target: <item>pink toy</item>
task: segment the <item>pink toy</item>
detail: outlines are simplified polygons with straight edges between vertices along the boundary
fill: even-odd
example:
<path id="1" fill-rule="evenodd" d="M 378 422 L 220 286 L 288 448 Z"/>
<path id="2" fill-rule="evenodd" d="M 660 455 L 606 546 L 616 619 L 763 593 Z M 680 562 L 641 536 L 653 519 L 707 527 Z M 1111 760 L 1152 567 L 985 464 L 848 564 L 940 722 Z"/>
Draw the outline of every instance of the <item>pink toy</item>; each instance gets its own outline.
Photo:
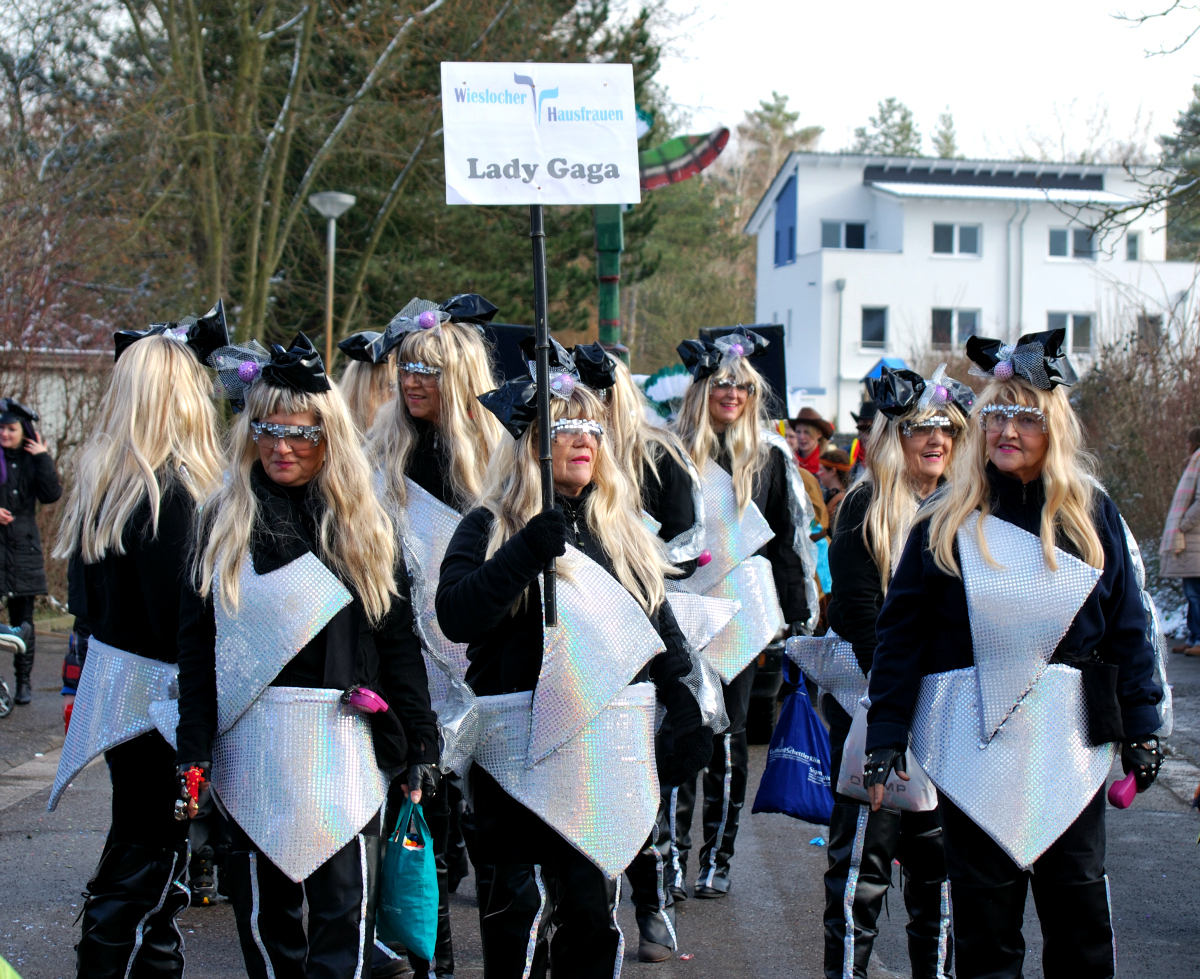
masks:
<path id="1" fill-rule="evenodd" d="M 712 552 L 706 549 L 697 557 L 697 565 L 702 568 L 712 561 Z"/>
<path id="2" fill-rule="evenodd" d="M 1108 801 L 1115 807 L 1121 809 L 1129 808 L 1137 793 L 1135 773 L 1132 771 L 1121 780 L 1113 783 L 1108 790 Z"/>
<path id="3" fill-rule="evenodd" d="M 354 687 L 348 693 L 346 699 L 350 705 L 366 713 L 386 712 L 390 707 L 385 700 L 373 691 L 359 687 Z"/>

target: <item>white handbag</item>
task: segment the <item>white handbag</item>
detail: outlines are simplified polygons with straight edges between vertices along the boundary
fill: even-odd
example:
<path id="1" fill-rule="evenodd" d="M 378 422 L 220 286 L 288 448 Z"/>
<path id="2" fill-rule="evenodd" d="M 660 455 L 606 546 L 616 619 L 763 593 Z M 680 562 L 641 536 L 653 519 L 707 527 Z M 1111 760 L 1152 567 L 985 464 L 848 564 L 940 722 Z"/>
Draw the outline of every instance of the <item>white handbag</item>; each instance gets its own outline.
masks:
<path id="1" fill-rule="evenodd" d="M 885 792 L 882 806 L 889 809 L 916 812 L 934 810 L 938 804 L 937 790 L 928 776 L 916 761 L 911 748 L 906 751 L 907 781 L 901 779 L 893 769 L 884 787 Z M 861 701 L 854 715 L 849 733 L 845 742 L 836 789 L 838 793 L 865 803 L 870 801 L 864 782 L 863 770 L 866 759 L 867 709 Z"/>

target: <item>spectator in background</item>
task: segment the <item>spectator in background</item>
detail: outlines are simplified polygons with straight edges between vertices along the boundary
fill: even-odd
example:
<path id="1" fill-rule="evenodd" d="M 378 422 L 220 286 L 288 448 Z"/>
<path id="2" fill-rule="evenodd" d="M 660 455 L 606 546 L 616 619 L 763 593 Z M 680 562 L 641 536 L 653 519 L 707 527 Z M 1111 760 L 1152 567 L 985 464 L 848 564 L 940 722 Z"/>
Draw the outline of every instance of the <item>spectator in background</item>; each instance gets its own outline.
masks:
<path id="1" fill-rule="evenodd" d="M 829 521 L 828 534 L 832 537 L 832 526 L 836 520 L 837 510 L 848 489 L 851 466 L 848 453 L 836 447 L 829 447 L 822 453 L 817 478 L 824 492 Z"/>
<path id="2" fill-rule="evenodd" d="M 1183 652 L 1191 656 L 1200 656 L 1200 501 L 1197 497 L 1197 484 L 1200 479 L 1200 425 L 1190 429 L 1187 434 L 1189 457 L 1185 470 L 1177 485 L 1160 542 L 1160 576 L 1180 578 L 1187 603 L 1187 634 L 1186 641 L 1173 647 L 1173 652 Z"/>
<path id="3" fill-rule="evenodd" d="M 20 706 L 31 702 L 31 675 L 35 652 L 34 617 L 35 598 L 48 592 L 41 541 L 36 521 L 36 503 L 50 504 L 58 500 L 62 493 L 54 462 L 40 434 L 34 427 L 38 414 L 10 397 L 0 400 L 0 592 L 5 596 L 11 625 L 20 631 L 25 649 L 14 654 L 15 691 L 14 702 Z"/>
<path id="4" fill-rule="evenodd" d="M 852 486 L 865 471 L 868 446 L 871 432 L 877 413 L 877 408 L 873 401 L 867 399 L 861 403 L 859 414 L 851 412 L 851 416 L 854 420 L 858 437 L 852 445 L 849 453 L 851 468 L 847 481 L 847 486 Z"/>
<path id="5" fill-rule="evenodd" d="M 812 407 L 803 407 L 796 418 L 789 420 L 788 426 L 795 435 L 788 438 L 802 469 L 816 477 L 821 453 L 827 445 L 834 432 L 834 426 L 826 421 Z"/>

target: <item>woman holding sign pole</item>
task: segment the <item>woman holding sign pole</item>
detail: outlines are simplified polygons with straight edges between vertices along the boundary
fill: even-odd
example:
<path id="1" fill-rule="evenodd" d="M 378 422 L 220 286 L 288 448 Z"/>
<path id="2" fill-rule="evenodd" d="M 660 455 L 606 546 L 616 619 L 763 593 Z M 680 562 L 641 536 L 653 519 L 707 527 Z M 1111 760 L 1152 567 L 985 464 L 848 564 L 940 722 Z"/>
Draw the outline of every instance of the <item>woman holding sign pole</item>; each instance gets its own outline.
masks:
<path id="1" fill-rule="evenodd" d="M 808 631 L 818 608 L 815 589 L 815 550 L 808 536 L 813 507 L 802 485 L 794 455 L 784 439 L 769 430 L 766 381 L 749 361 L 763 352 L 768 341 L 741 328 L 715 342 L 686 340 L 677 348 L 693 379 L 685 395 L 678 420 L 678 434 L 700 474 L 705 509 L 707 561 L 680 589 L 740 601 L 743 607 L 703 653 L 722 676 L 729 730 L 715 737 L 703 782 L 703 836 L 694 896 L 719 899 L 729 893 L 731 860 L 745 797 L 748 771 L 748 744 L 745 725 L 758 653 L 783 630 Z M 677 901 L 686 898 L 684 883 L 695 794 L 694 782 L 680 786 L 672 801 L 676 813 L 672 851 L 672 890 Z"/>
<path id="2" fill-rule="evenodd" d="M 449 639 L 470 644 L 467 680 L 475 692 L 482 729 L 470 774 L 480 853 L 496 870 L 481 928 L 486 979 L 546 975 L 546 927 L 555 922 L 548 958 L 553 975 L 608 979 L 619 971 L 624 942 L 616 918 L 621 873 L 642 847 L 653 825 L 658 804 L 657 772 L 673 785 L 695 775 L 711 751 L 711 733 L 685 680 L 692 668 L 683 636 L 665 599 L 664 576 L 672 570 L 640 514 L 632 483 L 616 468 L 602 423 L 603 405 L 577 378 L 570 355 L 555 344 L 551 391 L 543 394 L 531 377 L 516 378 L 480 399 L 517 440 L 501 447 L 490 469 L 482 506 L 464 517 L 447 549 L 437 593 L 438 621 Z M 555 508 L 539 512 L 538 399 L 550 397 Z M 541 573 L 551 558 L 558 558 L 558 625 L 543 627 Z M 673 756 L 656 758 L 653 739 L 657 703 L 663 703 L 676 733 Z"/>
<path id="3" fill-rule="evenodd" d="M 1135 568 L 1118 510 L 1090 476 L 1080 425 L 1063 389 L 1077 378 L 1063 349 L 1064 329 L 1023 336 L 1014 345 L 972 336 L 965 347 L 976 372 L 990 379 L 974 412 L 952 483 L 923 510 L 905 544 L 877 622 L 878 641 L 871 675 L 866 780 L 875 806 L 892 771 L 904 772 L 906 747 L 938 789 L 953 907 L 956 974 L 962 979 L 1023 975 L 1022 921 L 1031 882 L 1043 939 L 1043 970 L 1048 979 L 1108 979 L 1115 974 L 1115 951 L 1105 861 L 1105 782 L 1119 746 L 1123 767 L 1142 791 L 1153 782 L 1163 757 L 1154 734 L 1163 722 L 1156 708 L 1162 697 Z M 872 465 L 881 450 L 872 435 Z"/>
<path id="4" fill-rule="evenodd" d="M 831 691 L 822 695 L 821 707 L 829 726 L 834 773 L 845 767 L 861 777 L 863 757 L 842 757 L 851 726 L 851 713 L 871 671 L 876 644 L 875 622 L 896 560 L 921 502 L 943 483 L 973 398 L 969 388 L 944 376 L 944 364 L 930 381 L 911 371 L 884 369 L 870 391 L 878 410 L 872 433 L 867 476 L 844 500 L 828 557 L 834 586 L 828 612 L 831 632 L 853 651 L 842 660 L 856 687 L 851 697 L 838 699 Z M 949 974 L 948 918 L 943 912 L 946 872 L 937 809 L 917 813 L 884 809 L 870 815 L 863 800 L 835 792 L 825 879 L 825 977 L 838 979 L 846 974 L 865 977 L 884 897 L 892 881 L 892 860 L 899 856 L 902 868 L 904 901 L 909 914 L 908 943 L 913 979 L 936 979 Z M 826 692 L 837 687 L 789 644 L 789 651 Z M 793 641 L 800 649 L 817 646 L 822 640 Z M 847 918 L 853 921 L 853 933 L 847 938 Z"/>

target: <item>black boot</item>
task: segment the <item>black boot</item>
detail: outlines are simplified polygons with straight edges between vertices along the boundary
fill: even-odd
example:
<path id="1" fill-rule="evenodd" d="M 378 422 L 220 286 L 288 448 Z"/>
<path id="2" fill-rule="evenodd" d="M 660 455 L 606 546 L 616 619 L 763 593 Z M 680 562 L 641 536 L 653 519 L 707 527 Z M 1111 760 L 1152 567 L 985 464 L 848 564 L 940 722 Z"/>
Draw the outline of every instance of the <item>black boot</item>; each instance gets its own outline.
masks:
<path id="1" fill-rule="evenodd" d="M 824 875 L 825 894 L 824 929 L 824 974 L 827 979 L 842 979 L 845 953 L 846 920 L 844 900 L 858 821 L 865 808 L 858 805 L 837 803 L 832 808 L 827 851 L 828 867 Z"/>
<path id="2" fill-rule="evenodd" d="M 34 660 L 34 652 L 32 638 L 29 639 L 25 653 L 14 653 L 15 692 L 13 700 L 16 705 L 26 705 L 30 703 L 32 698 L 31 676 Z"/>
<path id="3" fill-rule="evenodd" d="M 453 977 L 455 967 L 450 915 L 447 858 L 444 851 L 435 856 L 439 896 L 438 918 L 434 960 L 431 964 L 409 952 L 409 956 L 412 966 L 414 979 L 427 979 L 432 976 L 443 977 Z"/>
<path id="4" fill-rule="evenodd" d="M 951 887 L 956 971 L 961 977 L 996 979 L 1021 979 L 1026 945 L 1021 931 L 1028 885 L 1026 878 L 1022 876 L 1014 882 L 997 886 L 976 887 L 954 882 Z"/>
<path id="5" fill-rule="evenodd" d="M 745 798 L 748 769 L 748 745 L 746 733 L 718 735 L 713 758 L 703 777 L 704 805 L 704 841 L 698 857 L 699 869 L 693 896 L 700 898 L 719 898 L 727 895 L 730 888 L 730 866 Z"/>
<path id="6" fill-rule="evenodd" d="M 444 776 L 442 790 L 447 793 L 449 805 L 449 816 L 446 855 L 449 894 L 457 893 L 458 884 L 469 875 L 470 866 L 464 828 L 464 817 L 466 813 L 466 804 L 462 794 L 462 781 L 458 775 L 451 773 Z"/>
<path id="7" fill-rule="evenodd" d="M 1066 977 L 1081 979 L 1111 979 L 1115 973 L 1115 948 L 1110 916 L 1107 878 L 1078 884 L 1039 883 L 1037 874 L 1033 876 L 1035 901 L 1043 936 L 1043 972 L 1047 979 Z"/>
<path id="8" fill-rule="evenodd" d="M 213 847 L 206 845 L 195 850 L 189 868 L 189 877 L 191 888 L 191 904 L 195 906 L 207 906 L 216 903 L 217 895 Z"/>
<path id="9" fill-rule="evenodd" d="M 666 885 L 665 860 L 656 840 L 661 830 L 665 830 L 666 815 L 660 807 L 659 821 L 646 845 L 626 870 L 639 931 L 638 957 L 640 961 L 649 962 L 666 961 L 677 946 L 675 927 L 674 901 Z M 669 835 L 666 841 L 669 846 Z"/>
<path id="10" fill-rule="evenodd" d="M 942 979 L 950 974 L 952 963 L 952 941 L 943 831 L 937 815 L 937 811 L 923 813 L 902 813 L 899 859 L 902 867 L 904 901 L 909 917 L 907 928 L 908 946 L 913 979 Z"/>
<path id="11" fill-rule="evenodd" d="M 546 883 L 542 877 L 540 864 L 505 864 L 494 868 L 490 886 L 488 904 L 482 918 L 481 931 L 485 975 L 490 979 L 520 979 L 523 975 L 533 979 L 545 979 L 548 945 L 543 939 L 552 915 Z"/>
<path id="12" fill-rule="evenodd" d="M 94 876 L 88 883 L 80 942 L 76 946 L 78 976 L 82 979 L 122 979 L 126 976 L 181 976 L 184 969 L 178 933 L 174 928 L 173 918 L 186 903 L 186 889 L 181 880 L 187 863 L 174 851 L 122 843 L 107 846 Z M 144 948 L 148 958 L 146 969 L 139 967 Z"/>
<path id="13" fill-rule="evenodd" d="M 675 902 L 687 901 L 688 896 L 685 888 L 686 882 L 688 857 L 691 846 L 691 829 L 694 813 L 696 794 L 696 778 L 675 788 L 665 787 L 662 796 L 666 804 L 671 831 L 668 865 L 666 869 L 668 888 Z"/>
<path id="14" fill-rule="evenodd" d="M 189 903 L 189 891 L 185 883 L 188 864 L 186 848 L 176 855 L 170 885 L 160 907 L 147 919 L 135 963 L 129 973 L 129 979 L 165 979 L 169 977 L 182 978 L 184 970 L 183 942 L 175 918 Z"/>
<path id="15" fill-rule="evenodd" d="M 304 888 L 288 878 L 261 853 L 244 850 L 231 850 L 220 873 L 227 886 L 234 912 L 247 975 L 252 979 L 305 979 L 305 964 L 307 945 L 302 919 Z"/>

